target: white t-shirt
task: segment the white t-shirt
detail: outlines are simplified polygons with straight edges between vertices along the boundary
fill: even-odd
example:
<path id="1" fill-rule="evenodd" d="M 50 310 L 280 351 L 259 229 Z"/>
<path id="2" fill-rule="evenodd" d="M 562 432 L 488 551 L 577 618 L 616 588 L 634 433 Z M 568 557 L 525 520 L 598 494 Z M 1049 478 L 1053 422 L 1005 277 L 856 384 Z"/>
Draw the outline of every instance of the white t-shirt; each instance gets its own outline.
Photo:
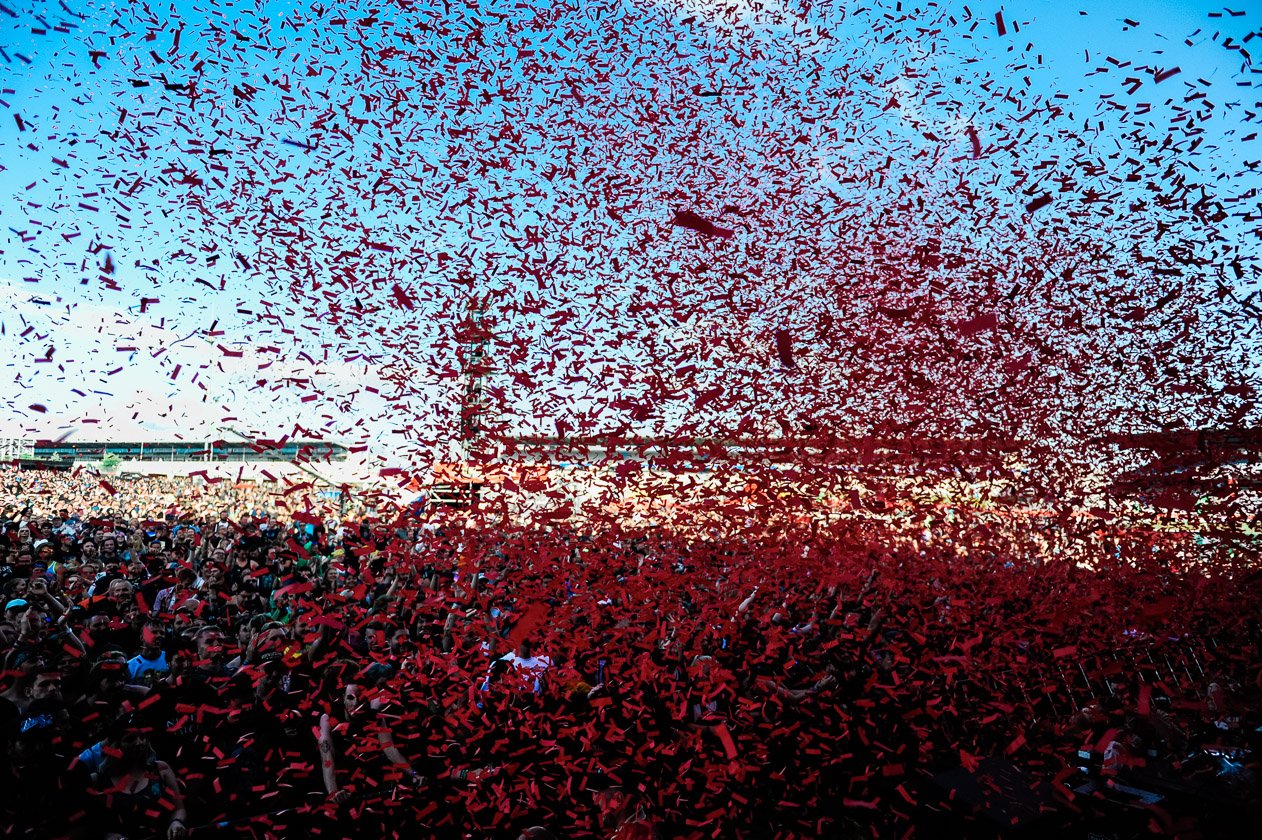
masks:
<path id="1" fill-rule="evenodd" d="M 531 680 L 533 684 L 533 690 L 537 693 L 542 692 L 542 678 L 551 665 L 551 659 L 546 656 L 533 655 L 527 658 L 520 657 L 515 651 L 501 657 L 500 660 L 509 663 L 515 673 L 525 680 Z"/>

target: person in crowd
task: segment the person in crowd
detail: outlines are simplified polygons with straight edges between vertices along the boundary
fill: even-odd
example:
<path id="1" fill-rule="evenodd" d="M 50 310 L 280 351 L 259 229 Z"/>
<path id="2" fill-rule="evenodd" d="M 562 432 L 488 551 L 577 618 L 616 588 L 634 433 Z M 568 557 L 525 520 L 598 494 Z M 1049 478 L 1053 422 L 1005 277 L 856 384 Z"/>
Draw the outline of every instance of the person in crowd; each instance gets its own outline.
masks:
<path id="1" fill-rule="evenodd" d="M 510 679 L 528 687 L 536 694 L 543 692 L 544 679 L 552 663 L 550 657 L 534 654 L 533 644 L 528 638 L 519 643 L 518 649 L 502 656 L 500 660 L 508 665 Z"/>
<path id="2" fill-rule="evenodd" d="M 165 645 L 165 629 L 159 622 L 148 622 L 142 629 L 140 651 L 128 661 L 128 676 L 131 683 L 153 687 L 156 681 L 161 681 L 170 671 L 166 656 Z"/>
<path id="3" fill-rule="evenodd" d="M 198 579 L 197 573 L 191 567 L 178 567 L 173 585 L 159 591 L 152 605 L 152 612 L 158 615 L 173 613 L 186 601 L 195 596 L 195 585 Z"/>
<path id="4" fill-rule="evenodd" d="M 95 824 L 102 829 L 105 840 L 126 840 L 130 838 L 164 837 L 168 840 L 181 840 L 188 835 L 187 818 L 181 785 L 170 765 L 158 758 L 143 730 L 128 729 L 106 742 L 101 750 L 102 757 L 90 790 L 96 807 Z"/>

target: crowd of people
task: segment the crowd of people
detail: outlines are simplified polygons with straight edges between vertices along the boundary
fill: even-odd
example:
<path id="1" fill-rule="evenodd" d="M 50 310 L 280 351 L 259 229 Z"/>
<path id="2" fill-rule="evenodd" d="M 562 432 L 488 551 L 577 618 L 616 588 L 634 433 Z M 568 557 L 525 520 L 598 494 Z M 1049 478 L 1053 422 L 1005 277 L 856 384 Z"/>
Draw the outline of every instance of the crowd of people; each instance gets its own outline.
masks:
<path id="1" fill-rule="evenodd" d="M 1221 575 L 1105 556 L 1093 569 L 1019 552 L 955 523 L 952 538 L 889 539 L 840 531 L 721 539 L 603 527 L 490 528 L 416 508 L 355 514 L 303 506 L 291 487 L 179 479 L 116 479 L 0 467 L 4 537 L 1 541 L 0 833 L 31 838 L 328 837 L 705 837 L 942 836 L 1107 821 L 1116 830 L 1196 838 L 1257 813 L 1256 736 L 1262 720 L 1262 638 L 1258 620 L 1259 580 L 1238 569 Z M 1162 800 L 1117 803 L 1123 790 L 1165 789 Z M 1018 773 L 1014 792 L 992 780 Z"/>

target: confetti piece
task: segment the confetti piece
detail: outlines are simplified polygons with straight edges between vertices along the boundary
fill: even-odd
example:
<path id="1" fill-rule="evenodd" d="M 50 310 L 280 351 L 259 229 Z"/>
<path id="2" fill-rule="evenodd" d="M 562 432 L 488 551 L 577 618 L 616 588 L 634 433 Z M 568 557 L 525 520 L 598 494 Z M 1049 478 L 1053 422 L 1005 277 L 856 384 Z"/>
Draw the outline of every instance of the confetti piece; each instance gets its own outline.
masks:
<path id="1" fill-rule="evenodd" d="M 794 368 L 795 366 L 792 349 L 792 340 L 788 331 L 783 329 L 777 329 L 775 335 L 775 342 L 777 355 L 782 365 L 787 368 Z"/>
<path id="2" fill-rule="evenodd" d="M 696 231 L 705 235 L 726 239 L 730 239 L 735 234 L 733 230 L 717 226 L 712 222 L 690 211 L 682 210 L 677 210 L 672 221 L 673 225 Z"/>
<path id="3" fill-rule="evenodd" d="M 1052 204 L 1052 198 L 1050 194 L 1045 194 L 1029 202 L 1025 206 L 1026 212 L 1031 214 L 1042 208 Z"/>

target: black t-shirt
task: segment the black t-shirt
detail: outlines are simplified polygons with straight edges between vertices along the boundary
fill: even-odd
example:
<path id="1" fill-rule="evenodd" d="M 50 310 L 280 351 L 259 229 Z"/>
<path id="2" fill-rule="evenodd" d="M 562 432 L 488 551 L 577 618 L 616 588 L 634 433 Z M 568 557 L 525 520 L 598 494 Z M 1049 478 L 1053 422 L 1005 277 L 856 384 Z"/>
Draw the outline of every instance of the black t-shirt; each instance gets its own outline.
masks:
<path id="1" fill-rule="evenodd" d="M 247 532 L 239 541 L 237 550 L 247 554 L 251 554 L 259 549 L 268 545 L 268 540 L 263 536 L 257 532 Z"/>
<path id="2" fill-rule="evenodd" d="M 0 744 L 3 744 L 6 754 L 9 745 L 14 737 L 18 735 L 18 723 L 21 718 L 21 714 L 16 704 L 7 698 L 0 696 Z"/>

